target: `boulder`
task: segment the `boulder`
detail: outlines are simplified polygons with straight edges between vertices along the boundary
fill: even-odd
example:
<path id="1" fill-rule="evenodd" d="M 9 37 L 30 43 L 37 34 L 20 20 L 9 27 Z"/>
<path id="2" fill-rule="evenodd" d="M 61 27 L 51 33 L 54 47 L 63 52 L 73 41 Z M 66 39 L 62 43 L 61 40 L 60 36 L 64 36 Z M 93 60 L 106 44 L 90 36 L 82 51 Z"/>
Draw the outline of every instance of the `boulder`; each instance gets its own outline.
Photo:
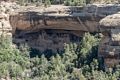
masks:
<path id="1" fill-rule="evenodd" d="M 117 13 L 112 15 L 110 15 L 104 18 L 100 21 L 100 26 L 109 28 L 110 27 L 120 28 L 120 12 Z"/>

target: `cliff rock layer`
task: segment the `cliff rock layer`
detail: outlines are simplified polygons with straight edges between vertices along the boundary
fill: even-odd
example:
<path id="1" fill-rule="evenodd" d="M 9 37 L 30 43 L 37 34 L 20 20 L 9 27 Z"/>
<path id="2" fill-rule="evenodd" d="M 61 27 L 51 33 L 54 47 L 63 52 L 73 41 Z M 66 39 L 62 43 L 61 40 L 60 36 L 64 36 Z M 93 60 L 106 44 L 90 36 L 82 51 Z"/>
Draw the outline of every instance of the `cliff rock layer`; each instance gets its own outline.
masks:
<path id="1" fill-rule="evenodd" d="M 3 36 L 7 37 L 11 39 L 12 39 L 12 35 L 11 30 L 12 32 L 12 26 L 10 24 L 9 17 L 9 13 L 10 7 L 8 8 L 9 5 L 5 2 L 1 2 L 0 5 L 0 35 Z M 7 4 L 7 8 L 6 6 Z"/>
<path id="2" fill-rule="evenodd" d="M 63 50 L 64 44 L 65 43 L 70 43 L 72 42 L 79 43 L 81 38 L 85 31 L 86 32 L 98 32 L 100 31 L 99 24 L 100 19 L 101 19 L 108 15 L 113 14 L 119 11 L 120 7 L 120 5 L 111 5 L 113 4 L 103 5 L 96 4 L 92 5 L 88 5 L 85 7 L 78 7 L 62 6 L 52 5 L 52 6 L 47 8 L 30 6 L 22 7 L 13 12 L 15 13 L 10 15 L 10 22 L 13 28 L 12 32 L 14 36 L 14 40 L 13 41 L 18 44 L 23 43 L 23 44 L 26 43 L 31 47 L 37 49 L 41 51 L 50 50 L 55 52 Z"/>

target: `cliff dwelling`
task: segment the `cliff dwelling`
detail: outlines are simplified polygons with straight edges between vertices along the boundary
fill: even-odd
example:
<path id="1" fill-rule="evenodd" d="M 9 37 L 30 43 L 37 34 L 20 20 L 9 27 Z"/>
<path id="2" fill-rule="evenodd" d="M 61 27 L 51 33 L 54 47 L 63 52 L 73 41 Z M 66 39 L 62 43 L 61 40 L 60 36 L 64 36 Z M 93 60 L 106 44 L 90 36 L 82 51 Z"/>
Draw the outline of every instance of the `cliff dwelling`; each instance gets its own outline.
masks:
<path id="1" fill-rule="evenodd" d="M 120 80 L 120 0 L 0 0 L 0 80 Z"/>
<path id="2" fill-rule="evenodd" d="M 42 52 L 44 52 L 46 50 L 50 50 L 54 52 L 58 52 L 63 51 L 64 47 L 64 43 L 70 43 L 75 42 L 73 43 L 78 43 L 80 42 L 80 38 L 82 37 L 75 35 L 73 31 L 62 30 L 48 29 L 42 29 L 44 30 L 39 30 L 39 32 L 25 33 L 27 34 L 22 35 L 16 34 L 15 41 L 15 43 L 26 43 L 33 48 L 40 50 Z"/>
<path id="3" fill-rule="evenodd" d="M 70 7 L 72 6 L 55 5 L 51 5 L 51 6 L 46 8 L 42 7 L 28 6 L 19 6 L 14 3 L 12 6 L 11 5 L 7 5 L 8 11 L 10 7 L 12 7 L 11 11 L 9 11 L 9 18 L 10 24 L 12 27 L 13 42 L 19 46 L 22 44 L 26 44 L 31 48 L 39 50 L 41 52 L 45 52 L 43 51 L 49 50 L 56 53 L 57 52 L 58 53 L 64 50 L 64 44 L 67 43 L 74 43 L 79 44 L 85 32 L 96 33 L 103 33 L 103 34 L 104 36 L 102 41 L 99 50 L 99 57 L 104 57 L 101 53 L 104 53 L 104 51 L 102 52 L 101 51 L 107 47 L 110 46 L 111 48 L 108 49 L 108 51 L 113 50 L 113 52 L 117 50 L 117 49 L 114 50 L 110 45 L 107 46 L 107 44 L 108 44 L 115 45 L 119 43 L 117 39 L 116 41 L 116 34 L 120 33 L 118 29 L 118 33 L 114 30 L 110 28 L 105 27 L 102 25 L 106 24 L 106 25 L 111 27 L 112 26 L 104 22 L 106 21 L 101 21 L 104 23 L 99 22 L 107 16 L 110 15 L 117 13 L 120 9 L 120 5 L 97 5 L 98 4 L 89 5 L 85 6 L 87 7 L 75 6 Z M 110 43 L 108 43 L 110 40 L 114 40 Z M 112 39 L 111 39 L 109 35 L 113 36 L 112 37 Z M 104 34 L 104 32 L 107 34 L 107 36 L 105 35 Z M 4 5 L 5 7 L 5 3 L 1 3 Z M 4 11 L 4 7 L 2 5 L 3 9 Z M 105 30 L 106 30 L 106 32 L 104 31 Z M 105 43 L 105 47 L 104 45 Z M 102 48 L 101 46 L 102 44 Z"/>
<path id="4" fill-rule="evenodd" d="M 48 49 L 54 52 L 61 51 L 63 50 L 64 44 L 65 43 L 71 43 L 73 42 L 78 43 L 80 42 L 80 38 L 84 35 L 85 32 L 92 32 L 90 33 L 98 32 L 99 34 L 100 30 L 99 21 L 104 17 L 110 14 L 117 12 L 117 9 L 112 7 L 112 5 L 110 6 L 102 7 L 101 5 L 99 6 L 89 6 L 85 8 L 79 7 L 72 7 L 60 6 L 62 7 L 56 6 L 52 6 L 45 9 L 39 9 L 36 7 L 31 7 L 31 9 L 26 7 L 22 11 L 18 9 L 16 13 L 16 14 L 10 16 L 10 20 L 11 24 L 13 27 L 13 31 L 12 31 L 14 39 L 12 40 L 16 43 L 28 43 L 29 46 L 33 48 L 38 49 L 43 52 L 44 51 Z M 110 12 L 107 12 L 105 11 L 109 9 L 114 9 Z M 115 6 L 118 8 L 119 10 L 119 6 Z"/>

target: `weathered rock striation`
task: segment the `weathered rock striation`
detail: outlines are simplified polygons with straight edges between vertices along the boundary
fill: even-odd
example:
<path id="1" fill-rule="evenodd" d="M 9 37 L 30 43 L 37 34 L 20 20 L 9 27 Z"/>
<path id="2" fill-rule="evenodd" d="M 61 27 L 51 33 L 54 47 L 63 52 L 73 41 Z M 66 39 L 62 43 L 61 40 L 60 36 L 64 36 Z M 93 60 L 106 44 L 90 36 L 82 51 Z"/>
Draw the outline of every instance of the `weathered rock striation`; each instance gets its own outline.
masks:
<path id="1" fill-rule="evenodd" d="M 99 24 L 100 19 L 104 18 L 105 16 L 110 15 L 116 13 L 120 10 L 120 6 L 119 4 L 113 5 L 115 4 L 107 4 L 109 5 L 103 4 L 95 4 L 93 5 L 88 5 L 85 7 L 79 7 L 61 6 L 54 5 L 52 6 L 47 8 L 39 7 L 30 6 L 26 7 L 21 7 L 20 10 L 16 10 L 14 16 L 13 13 L 10 17 L 11 25 L 13 25 L 13 33 L 17 30 L 15 29 L 23 30 L 27 30 L 31 29 L 31 28 L 35 30 L 42 29 L 56 29 L 73 30 L 87 31 L 92 32 L 98 32 L 99 30 L 98 26 Z"/>
<path id="2" fill-rule="evenodd" d="M 13 41 L 18 44 L 23 43 L 28 43 L 29 46 L 36 49 L 41 50 L 39 51 L 43 52 L 46 50 L 53 51 L 55 52 L 63 50 L 64 44 L 65 43 L 70 43 L 72 42 L 79 43 L 82 36 L 83 36 L 84 32 L 100 32 L 100 28 L 99 23 L 100 20 L 108 15 L 110 15 L 116 13 L 120 10 L 120 5 L 118 4 L 107 4 L 109 5 L 103 4 L 96 4 L 92 5 L 88 5 L 85 7 L 76 7 L 64 6 L 58 5 L 60 6 L 55 5 L 51 5 L 53 6 L 47 8 L 30 6 L 22 7 L 20 9 L 16 9 L 10 16 L 10 22 L 12 26 L 13 29 L 12 32 L 14 36 L 14 37 Z"/>
<path id="3" fill-rule="evenodd" d="M 12 35 L 11 30 L 12 32 L 12 26 L 10 25 L 9 16 L 9 12 L 7 7 L 5 5 L 7 4 L 5 2 L 1 2 L 0 5 L 0 34 L 1 36 L 5 36 L 11 39 L 12 39 Z M 10 9 L 10 8 L 9 7 L 9 9 Z"/>

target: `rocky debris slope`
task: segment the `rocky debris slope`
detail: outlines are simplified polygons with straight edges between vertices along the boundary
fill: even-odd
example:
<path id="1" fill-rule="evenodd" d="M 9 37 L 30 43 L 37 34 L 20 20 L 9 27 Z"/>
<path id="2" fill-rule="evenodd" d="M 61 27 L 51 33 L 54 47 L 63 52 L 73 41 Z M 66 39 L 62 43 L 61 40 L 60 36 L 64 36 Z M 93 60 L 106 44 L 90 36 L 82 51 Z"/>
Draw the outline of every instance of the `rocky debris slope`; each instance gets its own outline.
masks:
<path id="1" fill-rule="evenodd" d="M 7 7 L 5 6 L 5 2 L 1 2 L 0 5 L 0 35 L 3 35 L 11 37 L 11 35 L 12 35 L 10 31 L 12 31 L 12 28 L 9 21 L 9 13 L 7 12 L 9 12 Z M 8 4 L 8 3 L 7 2 L 7 4 Z"/>
<path id="2" fill-rule="evenodd" d="M 6 2 L 2 1 L 1 3 L 0 1 L 0 35 L 9 37 L 12 41 L 11 37 L 12 39 L 12 32 L 11 34 L 12 30 L 12 27 L 9 20 L 10 13 L 14 11 L 14 10 L 18 8 L 19 7 L 15 4 L 17 3 Z"/>

